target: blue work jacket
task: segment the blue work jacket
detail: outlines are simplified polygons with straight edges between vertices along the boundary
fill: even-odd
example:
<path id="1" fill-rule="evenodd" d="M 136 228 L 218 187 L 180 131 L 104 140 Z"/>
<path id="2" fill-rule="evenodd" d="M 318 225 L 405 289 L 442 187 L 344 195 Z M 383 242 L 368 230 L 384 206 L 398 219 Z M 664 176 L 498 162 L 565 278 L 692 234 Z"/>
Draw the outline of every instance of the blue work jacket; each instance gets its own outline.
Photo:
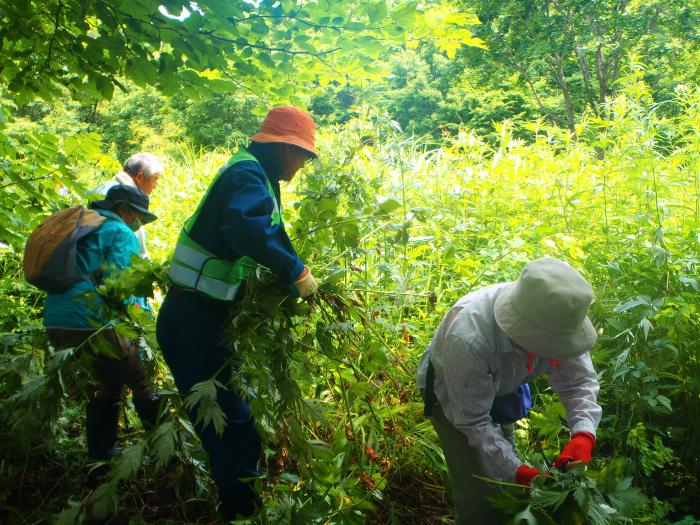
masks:
<path id="1" fill-rule="evenodd" d="M 270 269 L 286 284 L 296 280 L 303 270 L 304 264 L 295 251 L 282 223 L 272 224 L 271 217 L 275 207 L 267 187 L 266 179 L 270 181 L 276 197 L 278 207 L 281 211 L 279 176 L 282 170 L 269 145 L 253 143 L 247 149 L 260 163 L 245 161 L 235 163 L 222 173 L 209 192 L 189 233 L 190 237 L 198 244 L 218 257 L 232 261 L 245 256 Z"/>
<path id="2" fill-rule="evenodd" d="M 112 273 L 127 268 L 131 265 L 131 256 L 139 254 L 139 245 L 135 234 L 123 221 L 120 216 L 107 210 L 94 209 L 107 219 L 102 225 L 79 241 L 77 248 L 77 268 L 79 273 L 85 275 L 95 275 L 98 271 L 101 279 Z M 103 315 L 105 311 L 104 302 L 97 293 L 89 294 L 89 298 L 84 294 L 95 290 L 94 280 L 86 280 L 78 283 L 64 293 L 56 294 L 49 293 L 46 297 L 44 311 L 44 326 L 49 328 L 95 329 L 109 322 Z"/>

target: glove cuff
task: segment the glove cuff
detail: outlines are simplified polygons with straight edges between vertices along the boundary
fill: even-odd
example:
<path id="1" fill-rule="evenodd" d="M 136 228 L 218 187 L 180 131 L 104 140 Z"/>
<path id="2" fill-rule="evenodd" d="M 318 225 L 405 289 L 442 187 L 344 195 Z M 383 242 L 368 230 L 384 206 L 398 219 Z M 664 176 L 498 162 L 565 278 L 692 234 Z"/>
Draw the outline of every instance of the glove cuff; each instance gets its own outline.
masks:
<path id="1" fill-rule="evenodd" d="M 309 270 L 307 266 L 304 266 L 302 271 L 294 281 L 289 286 L 289 292 L 292 297 L 296 298 L 301 297 L 302 293 L 298 285 L 299 281 L 303 279 L 309 274 Z"/>
<path id="2" fill-rule="evenodd" d="M 584 438 L 591 442 L 591 447 L 595 447 L 596 440 L 595 436 L 588 432 L 582 431 L 576 433 L 572 435 L 572 438 Z"/>
<path id="3" fill-rule="evenodd" d="M 525 486 L 529 486 L 533 478 L 541 474 L 539 470 L 535 468 L 525 464 L 519 466 L 516 472 L 515 481 L 517 483 Z"/>

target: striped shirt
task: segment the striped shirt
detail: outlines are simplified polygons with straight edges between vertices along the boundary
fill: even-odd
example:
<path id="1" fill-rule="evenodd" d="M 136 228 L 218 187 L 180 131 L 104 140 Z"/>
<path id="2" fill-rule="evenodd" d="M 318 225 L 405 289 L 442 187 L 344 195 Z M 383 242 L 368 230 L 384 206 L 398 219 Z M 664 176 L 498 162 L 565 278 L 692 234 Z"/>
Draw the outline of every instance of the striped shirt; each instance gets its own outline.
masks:
<path id="1" fill-rule="evenodd" d="M 602 408 L 596 403 L 599 386 L 589 353 L 553 364 L 548 359 L 536 356 L 528 372 L 528 352 L 510 342 L 506 333 L 497 325 L 494 316 L 494 302 L 505 284 L 496 284 L 473 292 L 461 298 L 451 309 L 441 323 L 430 344 L 423 354 L 417 377 L 417 387 L 424 390 L 428 363 L 432 362 L 435 372 L 434 393 L 446 418 L 468 438 L 469 444 L 480 453 L 486 475 L 496 479 L 513 480 L 518 468 L 522 463 L 489 414 L 495 397 L 514 392 L 519 385 L 547 373 L 551 388 L 558 394 L 566 410 L 568 424 L 572 434 L 584 431 L 594 435 L 602 414 Z"/>

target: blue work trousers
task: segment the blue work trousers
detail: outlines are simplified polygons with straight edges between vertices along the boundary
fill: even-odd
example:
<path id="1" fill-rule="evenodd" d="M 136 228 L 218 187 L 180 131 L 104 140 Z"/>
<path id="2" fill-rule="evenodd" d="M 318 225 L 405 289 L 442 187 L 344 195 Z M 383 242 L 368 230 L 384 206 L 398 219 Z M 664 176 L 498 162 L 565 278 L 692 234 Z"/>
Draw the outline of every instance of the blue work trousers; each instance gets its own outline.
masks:
<path id="1" fill-rule="evenodd" d="M 229 314 L 228 304 L 203 297 L 196 293 L 173 288 L 168 294 L 160 310 L 157 322 L 157 339 L 166 362 L 171 370 L 180 394 L 186 397 L 193 386 L 214 376 L 220 383 L 227 385 L 231 376 L 232 366 L 225 364 L 233 355 L 221 342 L 223 326 Z M 226 426 L 222 435 L 217 435 L 213 425 L 194 425 L 204 448 L 208 452 L 212 477 L 217 486 L 221 502 L 228 507 L 243 508 L 253 503 L 257 498 L 252 481 L 241 481 L 242 478 L 254 478 L 260 476 L 258 467 L 261 451 L 261 440 L 250 413 L 249 403 L 243 399 L 235 389 L 228 387 L 218 389 L 217 400 L 226 416 Z M 192 422 L 196 421 L 197 405 L 189 413 Z"/>

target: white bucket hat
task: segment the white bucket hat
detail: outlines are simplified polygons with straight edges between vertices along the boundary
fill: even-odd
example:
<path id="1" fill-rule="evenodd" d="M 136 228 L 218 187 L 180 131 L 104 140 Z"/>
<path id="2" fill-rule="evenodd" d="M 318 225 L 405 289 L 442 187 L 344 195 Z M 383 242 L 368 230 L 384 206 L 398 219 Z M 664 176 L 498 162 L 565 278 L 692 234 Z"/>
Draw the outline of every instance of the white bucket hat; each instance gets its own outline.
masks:
<path id="1" fill-rule="evenodd" d="M 494 310 L 496 322 L 514 342 L 531 352 L 544 357 L 554 359 L 565 359 L 582 355 L 594 346 L 597 336 L 595 329 L 586 314 L 593 299 L 593 292 L 589 283 L 570 265 L 560 260 L 552 258 L 541 258 L 526 265 L 518 281 L 507 284 L 500 292 L 494 304 Z"/>

